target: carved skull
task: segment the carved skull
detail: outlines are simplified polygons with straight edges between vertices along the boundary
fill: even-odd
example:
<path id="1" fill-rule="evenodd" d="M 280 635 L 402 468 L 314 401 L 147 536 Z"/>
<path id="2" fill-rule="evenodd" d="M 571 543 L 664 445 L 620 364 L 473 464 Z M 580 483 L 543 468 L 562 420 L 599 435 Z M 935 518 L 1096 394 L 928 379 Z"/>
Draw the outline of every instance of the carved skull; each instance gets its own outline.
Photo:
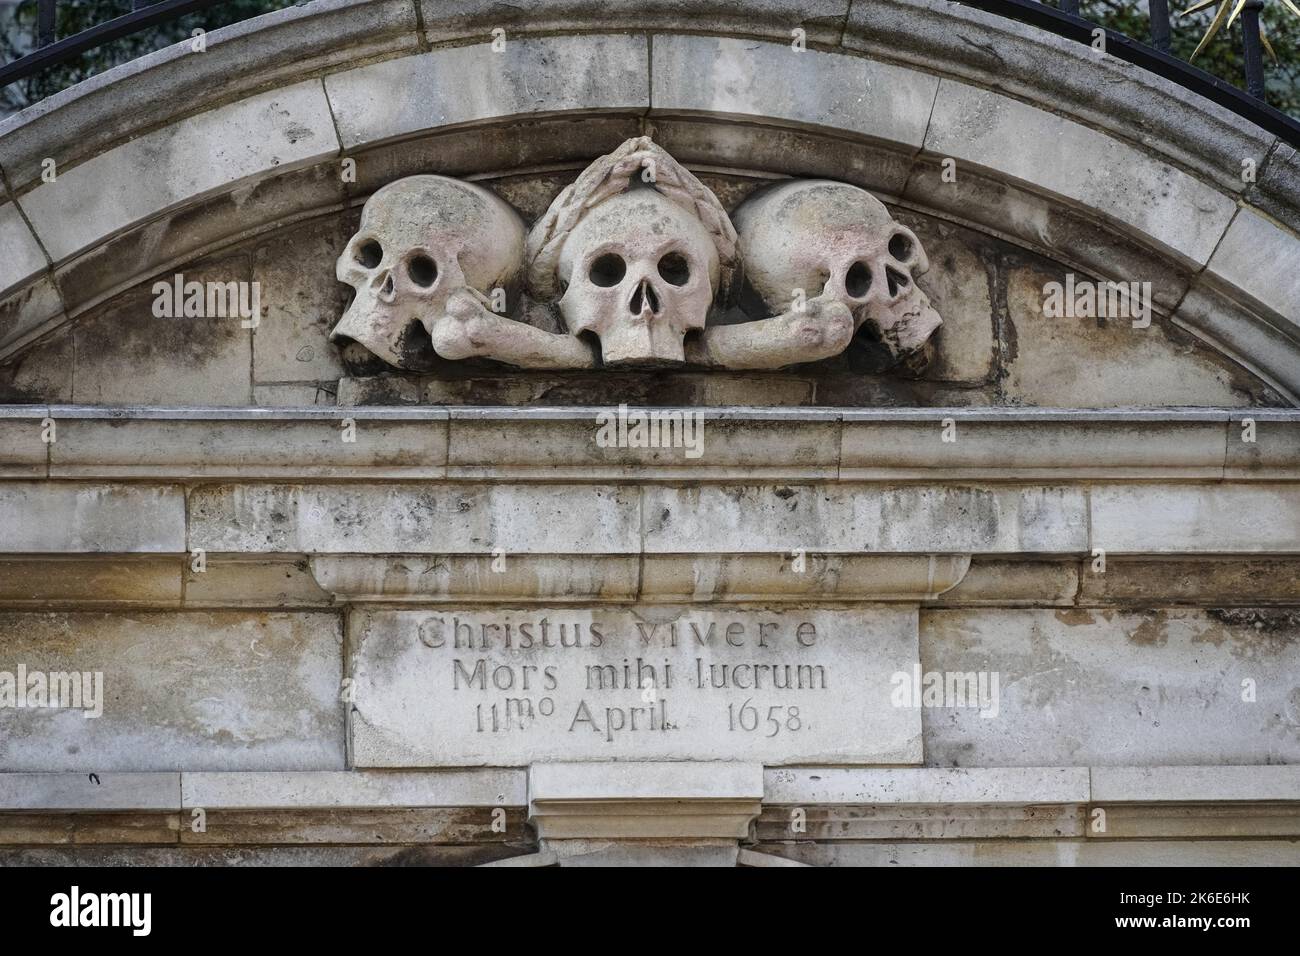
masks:
<path id="1" fill-rule="evenodd" d="M 719 284 L 720 262 L 714 238 L 696 216 L 652 188 L 637 188 L 608 197 L 585 214 L 565 240 L 560 252 L 558 271 L 565 285 L 560 307 L 571 334 L 594 333 L 599 339 L 605 364 L 684 362 L 684 337 L 689 331 L 702 329 Z"/>
<path id="2" fill-rule="evenodd" d="M 928 260 L 914 232 L 893 220 L 885 206 L 868 192 L 852 185 L 824 180 L 795 180 L 766 190 L 743 202 L 734 215 L 749 283 L 773 313 L 788 309 L 797 288 L 810 298 L 822 295 L 845 304 L 853 314 L 855 332 L 865 324 L 896 362 L 915 358 L 942 321 L 914 280 L 928 269 Z"/>
<path id="3" fill-rule="evenodd" d="M 488 294 L 498 287 L 512 294 L 521 277 L 525 224 L 510 206 L 490 192 L 473 184 L 433 175 L 421 175 L 398 180 L 376 191 L 364 205 L 360 227 L 336 262 L 336 277 L 356 290 L 352 304 L 331 333 L 332 340 L 353 339 L 390 364 L 404 368 L 416 363 L 418 353 L 426 349 L 439 321 L 446 317 L 449 299 L 467 288 Z"/>

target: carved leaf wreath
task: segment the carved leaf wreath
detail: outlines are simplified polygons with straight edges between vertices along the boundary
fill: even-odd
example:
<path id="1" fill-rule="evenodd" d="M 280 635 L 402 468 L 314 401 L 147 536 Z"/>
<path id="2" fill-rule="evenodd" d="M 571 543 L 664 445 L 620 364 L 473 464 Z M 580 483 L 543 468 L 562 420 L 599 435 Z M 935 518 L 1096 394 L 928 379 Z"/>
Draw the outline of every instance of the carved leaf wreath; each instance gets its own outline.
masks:
<path id="1" fill-rule="evenodd" d="M 641 176 L 668 199 L 696 215 L 710 233 L 718 250 L 720 270 L 719 287 L 723 295 L 731 288 L 737 267 L 736 230 L 713 192 L 646 135 L 625 141 L 618 149 L 593 161 L 575 182 L 562 191 L 528 234 L 525 252 L 529 286 L 537 296 L 549 300 L 559 296 L 557 269 L 561 249 L 566 238 L 588 211 L 607 199 L 628 190 L 634 176 Z"/>

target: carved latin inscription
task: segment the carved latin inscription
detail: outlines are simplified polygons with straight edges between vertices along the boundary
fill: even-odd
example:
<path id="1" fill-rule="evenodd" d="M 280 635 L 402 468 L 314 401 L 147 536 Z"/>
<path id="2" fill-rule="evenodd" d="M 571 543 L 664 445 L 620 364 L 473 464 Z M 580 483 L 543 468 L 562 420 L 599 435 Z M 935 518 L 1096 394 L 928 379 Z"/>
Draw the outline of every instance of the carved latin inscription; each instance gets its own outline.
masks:
<path id="1" fill-rule="evenodd" d="M 917 661 L 916 615 L 911 610 L 803 611 L 586 610 L 561 608 L 523 611 L 367 611 L 354 616 L 352 671 L 356 682 L 351 746 L 357 766 L 513 765 L 548 759 L 753 759 L 772 764 L 806 761 L 907 762 L 920 759 L 917 711 L 892 707 L 890 677 Z"/>

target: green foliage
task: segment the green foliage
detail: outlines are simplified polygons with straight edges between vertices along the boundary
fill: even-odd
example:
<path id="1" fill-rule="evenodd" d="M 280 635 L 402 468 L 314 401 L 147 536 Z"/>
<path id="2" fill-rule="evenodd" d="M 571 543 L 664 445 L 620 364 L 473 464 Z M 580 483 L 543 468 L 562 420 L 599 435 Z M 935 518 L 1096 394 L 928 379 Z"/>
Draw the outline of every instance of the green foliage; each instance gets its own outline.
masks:
<path id="1" fill-rule="evenodd" d="M 210 30 L 293 4 L 291 0 L 227 0 L 208 9 L 107 44 L 45 73 L 0 90 L 0 114 L 19 109 L 105 69 L 189 37 L 195 28 Z M 1271 106 L 1300 117 L 1300 21 L 1277 0 L 1267 0 L 1261 17 L 1279 62 L 1265 58 L 1267 97 Z M 1150 38 L 1146 0 L 1081 0 L 1081 14 L 1088 19 L 1138 39 Z M 1197 66 L 1236 85 L 1245 87 L 1240 18 L 1230 29 L 1224 29 L 1195 61 Z M 36 0 L 23 0 L 15 6 L 0 6 L 0 57 L 6 62 L 33 49 L 35 43 Z M 62 0 L 58 6 L 58 37 L 65 37 L 131 11 L 130 0 Z M 1214 16 L 1213 6 L 1188 17 L 1178 16 L 1193 0 L 1170 0 L 1173 25 L 1173 54 L 1187 60 Z"/>
<path id="2" fill-rule="evenodd" d="M 1260 20 L 1278 58 L 1276 64 L 1265 54 L 1266 97 L 1270 105 L 1293 116 L 1300 116 L 1300 20 L 1278 0 L 1266 0 Z M 1081 0 L 1081 16 L 1134 38 L 1149 43 L 1150 33 L 1146 0 Z M 1192 64 L 1243 89 L 1245 81 L 1242 26 L 1239 18 L 1230 29 L 1224 27 Z M 1188 61 L 1213 18 L 1215 5 L 1185 17 L 1178 15 L 1193 4 L 1194 0 L 1169 0 L 1172 29 L 1172 54 Z"/>
<path id="3" fill-rule="evenodd" d="M 93 49 L 69 62 L 0 90 L 0 114 L 20 109 L 106 69 L 190 37 L 194 29 L 212 30 L 267 12 L 293 5 L 292 0 L 226 0 L 211 7 Z M 57 38 L 65 38 L 95 25 L 131 12 L 131 0 L 60 0 L 56 9 Z M 7 62 L 34 49 L 36 44 L 37 0 L 22 0 L 16 6 L 0 7 L 0 59 Z"/>

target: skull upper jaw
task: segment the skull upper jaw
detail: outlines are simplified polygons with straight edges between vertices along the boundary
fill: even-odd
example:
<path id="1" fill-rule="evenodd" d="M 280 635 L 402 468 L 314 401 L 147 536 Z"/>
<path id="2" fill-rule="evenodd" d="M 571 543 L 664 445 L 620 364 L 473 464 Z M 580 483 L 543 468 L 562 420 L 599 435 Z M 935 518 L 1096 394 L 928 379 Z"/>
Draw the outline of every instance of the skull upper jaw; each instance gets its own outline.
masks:
<path id="1" fill-rule="evenodd" d="M 364 296 L 359 293 L 330 333 L 330 341 L 337 343 L 355 341 L 375 356 L 392 366 L 404 369 L 419 369 L 427 367 L 431 358 L 428 335 L 422 323 L 415 317 L 394 307 Z"/>
<path id="2" fill-rule="evenodd" d="M 911 374 L 919 374 L 928 364 L 933 352 L 931 338 L 943 323 L 940 316 L 930 303 L 926 294 L 914 286 L 908 294 L 892 302 L 873 302 L 855 312 L 856 324 L 869 326 L 880 347 L 887 354 L 891 364 Z"/>
<path id="3" fill-rule="evenodd" d="M 686 361 L 682 329 L 673 327 L 654 316 L 633 316 L 616 327 L 607 330 L 600 335 L 602 361 L 606 365 L 633 365 L 680 364 Z"/>

